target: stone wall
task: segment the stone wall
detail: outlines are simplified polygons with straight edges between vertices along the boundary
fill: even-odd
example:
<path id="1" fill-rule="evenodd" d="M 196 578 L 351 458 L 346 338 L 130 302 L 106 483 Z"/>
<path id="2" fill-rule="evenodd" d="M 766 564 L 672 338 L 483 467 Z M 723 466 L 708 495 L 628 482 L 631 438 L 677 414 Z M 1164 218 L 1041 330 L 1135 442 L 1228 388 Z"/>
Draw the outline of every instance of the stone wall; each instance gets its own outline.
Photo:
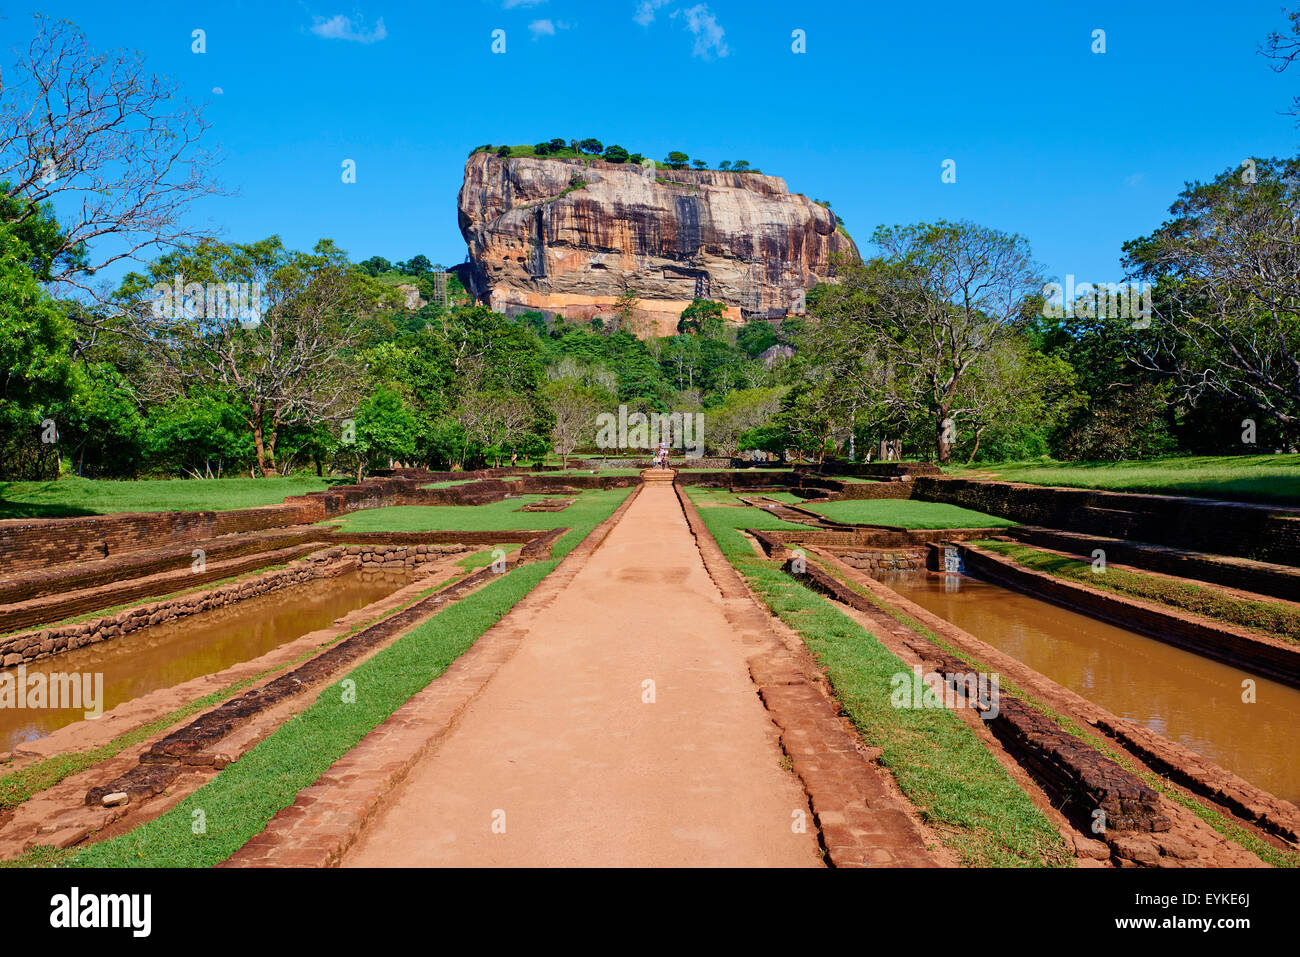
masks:
<path id="1" fill-rule="evenodd" d="M 1156 545 L 1127 542 L 1117 539 L 1028 526 L 1014 526 L 1003 531 L 1006 536 L 1025 543 L 1090 558 L 1092 551 L 1099 548 L 1104 550 L 1108 562 L 1126 564 L 1137 568 L 1210 583 L 1300 603 L 1300 568 L 1258 562 L 1234 556 L 1219 556 Z"/>
<path id="2" fill-rule="evenodd" d="M 914 499 L 944 502 L 1012 519 L 1027 524 L 1292 565 L 1300 565 L 1300 509 L 1170 496 L 1113 492 L 922 476 L 914 479 Z"/>
<path id="3" fill-rule="evenodd" d="M 832 553 L 847 565 L 873 574 L 881 572 L 913 570 L 921 570 L 927 568 L 927 555 L 923 549 L 891 550 L 887 551 L 860 549 L 831 549 Z"/>
<path id="4" fill-rule="evenodd" d="M 199 541 L 231 534 L 312 523 L 326 518 L 323 501 L 311 501 L 234 511 L 130 513 L 73 518 L 0 520 L 0 573 L 5 574 L 66 563 L 92 561 L 123 553 L 170 544 Z"/>

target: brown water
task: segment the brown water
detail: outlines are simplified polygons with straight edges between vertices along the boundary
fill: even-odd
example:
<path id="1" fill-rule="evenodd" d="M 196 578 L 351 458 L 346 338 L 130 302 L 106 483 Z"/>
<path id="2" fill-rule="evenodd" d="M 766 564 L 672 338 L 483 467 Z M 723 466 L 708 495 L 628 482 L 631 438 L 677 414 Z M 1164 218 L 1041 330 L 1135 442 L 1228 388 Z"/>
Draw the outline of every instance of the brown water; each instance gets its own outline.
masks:
<path id="1" fill-rule="evenodd" d="M 247 600 L 27 664 L 28 689 L 33 675 L 68 674 L 102 674 L 102 710 L 106 712 L 120 703 L 256 658 L 295 638 L 330 625 L 335 619 L 387 596 L 413 579 L 405 569 L 356 571 L 309 582 Z M 9 750 L 19 743 L 43 737 L 59 728 L 84 719 L 87 708 L 18 708 L 0 706 L 0 752 Z M 18 667 L 0 670 L 17 682 Z"/>
<path id="2" fill-rule="evenodd" d="M 1130 719 L 1202 755 L 1265 790 L 1292 802 L 1300 801 L 1300 690 L 1002 587 L 964 575 L 921 572 L 904 572 L 880 576 L 883 582 L 903 596 L 1117 715 Z M 1242 681 L 1249 677 L 1256 682 L 1256 703 L 1242 703 Z"/>

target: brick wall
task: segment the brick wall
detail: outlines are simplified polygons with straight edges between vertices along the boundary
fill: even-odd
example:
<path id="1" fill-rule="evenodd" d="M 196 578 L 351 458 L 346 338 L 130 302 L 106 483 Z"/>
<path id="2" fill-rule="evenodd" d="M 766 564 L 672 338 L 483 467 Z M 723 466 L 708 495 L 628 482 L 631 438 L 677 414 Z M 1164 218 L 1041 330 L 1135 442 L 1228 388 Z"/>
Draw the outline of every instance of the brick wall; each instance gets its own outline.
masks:
<path id="1" fill-rule="evenodd" d="M 913 499 L 950 503 L 1028 524 L 1292 565 L 1300 564 L 1300 510 L 1270 506 L 1158 495 L 1110 492 L 946 478 L 919 477 L 914 480 Z"/>

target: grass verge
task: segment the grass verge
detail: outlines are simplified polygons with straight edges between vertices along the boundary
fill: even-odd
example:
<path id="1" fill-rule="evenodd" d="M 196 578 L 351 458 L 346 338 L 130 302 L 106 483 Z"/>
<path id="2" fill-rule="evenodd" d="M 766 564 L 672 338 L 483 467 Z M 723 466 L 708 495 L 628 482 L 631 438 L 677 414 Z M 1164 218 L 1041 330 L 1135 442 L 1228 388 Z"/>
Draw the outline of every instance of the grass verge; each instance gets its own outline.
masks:
<path id="1" fill-rule="evenodd" d="M 64 517 L 121 512 L 144 512 L 228 510 L 279 504 L 287 497 L 325 490 L 333 484 L 346 483 L 347 479 L 294 475 L 285 477 L 247 478 L 134 480 L 101 480 L 67 477 L 55 481 L 0 483 L 0 519 L 21 518 Z"/>
<path id="2" fill-rule="evenodd" d="M 448 531 L 534 530 L 548 530 L 568 526 L 583 527 L 592 515 L 607 515 L 631 492 L 630 488 L 586 491 L 579 493 L 575 502 L 562 512 L 520 512 L 520 507 L 526 503 L 546 500 L 544 495 L 524 495 L 481 505 L 457 506 L 397 506 L 353 512 L 341 517 L 329 520 L 329 524 L 341 524 L 341 532 Z"/>
<path id="3" fill-rule="evenodd" d="M 1240 456 L 1180 456 L 1132 462 L 1070 463 L 1043 461 L 984 464 L 973 467 L 948 466 L 943 471 L 957 477 L 991 477 L 1007 481 L 1131 492 L 1175 494 L 1287 505 L 1300 507 L 1300 455 L 1244 455 Z"/>
<path id="4" fill-rule="evenodd" d="M 948 504 L 900 499 L 882 499 L 878 500 L 845 500 L 820 503 L 809 503 L 804 506 L 834 521 L 872 525 L 888 525 L 911 529 L 989 528 L 1018 525 L 1015 521 Z"/>

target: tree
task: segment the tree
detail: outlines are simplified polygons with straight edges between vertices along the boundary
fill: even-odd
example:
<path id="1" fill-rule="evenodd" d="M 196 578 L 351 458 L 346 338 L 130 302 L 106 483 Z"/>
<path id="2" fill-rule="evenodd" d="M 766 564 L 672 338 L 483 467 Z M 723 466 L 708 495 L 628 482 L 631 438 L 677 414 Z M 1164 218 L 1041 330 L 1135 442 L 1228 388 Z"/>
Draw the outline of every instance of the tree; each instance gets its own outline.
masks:
<path id="1" fill-rule="evenodd" d="M 275 445 L 281 426 L 338 422 L 353 408 L 358 381 L 354 348 L 359 338 L 361 317 L 375 308 L 383 290 L 352 268 L 342 251 L 324 239 L 309 254 L 287 250 L 276 236 L 250 245 L 229 245 L 212 241 L 164 256 L 151 265 L 147 276 L 129 274 L 118 293 L 118 302 L 132 314 L 156 328 L 148 343 L 153 359 L 150 392 L 166 400 L 201 388 L 238 397 L 254 442 L 258 467 L 265 476 L 275 474 Z M 252 292 L 239 308 L 224 297 L 232 285 L 248 284 Z M 182 286 L 183 295 L 173 295 L 176 285 Z"/>
<path id="2" fill-rule="evenodd" d="M 555 153 L 564 149 L 569 145 L 567 141 L 562 138 L 552 138 L 548 143 L 550 153 Z"/>
<path id="3" fill-rule="evenodd" d="M 86 364 L 82 370 L 83 387 L 52 410 L 53 418 L 59 423 L 59 441 L 62 452 L 77 475 L 108 476 L 135 475 L 146 460 L 149 450 L 145 420 L 142 414 L 138 397 L 131 385 L 113 366 L 106 364 Z"/>
<path id="4" fill-rule="evenodd" d="M 1073 389 L 1075 378 L 1073 368 L 1060 357 L 1043 355 L 1034 350 L 1022 336 L 1002 338 L 979 364 L 978 373 L 964 377 L 955 405 L 964 411 L 965 419 L 961 437 L 963 448 L 969 450 L 967 466 L 975 460 L 986 438 L 991 439 L 993 458 L 1028 458 L 1046 454 L 1048 435 L 1059 418 L 1080 400 Z"/>
<path id="5" fill-rule="evenodd" d="M 948 463 L 959 426 L 973 413 L 957 401 L 967 376 L 980 374 L 981 364 L 1014 332 L 1042 287 L 1025 239 L 975 224 L 943 222 L 878 228 L 872 240 L 883 252 L 868 263 L 850 262 L 840 265 L 840 283 L 821 288 L 809 309 L 822 320 L 810 331 L 818 352 L 838 365 L 837 387 L 850 392 L 854 410 L 877 406 L 899 417 L 919 416 L 927 419 L 939 462 Z"/>
<path id="6" fill-rule="evenodd" d="M 433 271 L 433 266 L 430 260 L 424 254 L 418 254 L 405 263 L 398 263 L 396 268 L 400 272 L 407 275 L 412 275 L 417 277 L 427 275 Z"/>
<path id="7" fill-rule="evenodd" d="M 1226 169 L 1212 183 L 1191 183 L 1169 209 L 1173 218 L 1148 236 L 1124 244 L 1125 268 L 1155 284 L 1155 319 L 1146 334 L 1135 339 L 1133 356 L 1141 368 L 1165 374 L 1178 384 L 1181 395 L 1194 404 L 1206 393 L 1234 399 L 1278 422 L 1292 442 L 1300 435 L 1300 159 L 1253 161 L 1253 177 L 1239 168 Z"/>
<path id="8" fill-rule="evenodd" d="M 150 411 L 147 424 L 147 441 L 150 455 L 155 463 L 190 475 L 195 478 L 220 478 L 225 471 L 241 470 L 255 460 L 255 451 L 244 411 L 228 396 L 197 391 L 189 396 L 179 397 Z"/>
<path id="9" fill-rule="evenodd" d="M 1286 14 L 1290 25 L 1286 31 L 1275 31 L 1269 34 L 1259 52 L 1271 61 L 1270 67 L 1277 73 L 1283 72 L 1300 57 L 1300 10 L 1295 10 Z M 1292 108 L 1287 112 L 1300 118 L 1300 96 L 1296 96 L 1292 102 Z"/>
<path id="10" fill-rule="evenodd" d="M 535 155 L 540 156 L 544 156 L 549 154 L 553 151 L 549 142 L 539 142 L 533 147 Z"/>
<path id="11" fill-rule="evenodd" d="M 178 99 L 176 83 L 148 72 L 141 57 L 122 51 L 96 52 L 79 29 L 66 21 L 37 16 L 35 37 L 14 64 L 12 80 L 0 85 L 0 193 L 8 202 L 0 205 L 4 223 L 19 224 L 38 214 L 42 205 L 56 199 L 63 217 L 47 274 L 38 277 L 60 288 L 79 290 L 102 301 L 108 294 L 91 282 L 95 275 L 111 264 L 196 241 L 207 235 L 188 214 L 192 202 L 220 191 L 207 174 L 216 158 L 198 146 L 206 125 L 200 110 Z M 103 318 L 104 312 L 84 312 L 85 320 Z"/>
<path id="12" fill-rule="evenodd" d="M 24 477 L 39 469 L 54 446 L 41 441 L 44 431 L 42 424 L 56 404 L 70 399 L 82 386 L 81 375 L 69 352 L 74 338 L 71 324 L 57 304 L 44 292 L 25 262 L 30 249 L 15 237 L 13 227 L 0 225 L 0 476 Z"/>
<path id="13" fill-rule="evenodd" d="M 417 420 L 398 394 L 386 388 L 380 388 L 364 400 L 357 409 L 355 425 L 358 462 L 357 481 L 361 482 L 364 468 L 386 467 L 395 461 L 404 462 L 412 459 L 416 452 Z"/>
<path id="14" fill-rule="evenodd" d="M 697 159 L 692 160 L 693 165 L 698 169 L 703 169 L 707 168 L 707 162 L 701 159 Z"/>
<path id="15" fill-rule="evenodd" d="M 496 155 L 501 158 L 510 158 L 512 154 L 512 150 L 510 146 L 506 145 L 501 145 L 496 151 Z"/>
<path id="16" fill-rule="evenodd" d="M 615 302 L 615 320 L 617 329 L 635 332 L 633 328 L 633 315 L 639 301 L 635 289 L 625 289 L 617 298 Z"/>
<path id="17" fill-rule="evenodd" d="M 561 457 L 563 466 L 567 467 L 568 458 L 579 445 L 592 442 L 596 432 L 596 416 L 611 403 L 613 397 L 607 392 L 586 385 L 576 377 L 552 378 L 544 388 L 544 394 L 555 419 L 555 423 L 551 431 L 552 446 Z"/>
<path id="18" fill-rule="evenodd" d="M 603 152 L 604 148 L 603 144 L 598 139 L 592 138 L 588 138 L 578 142 L 578 149 L 582 152 L 591 155 L 597 155 Z"/>
<path id="19" fill-rule="evenodd" d="M 749 162 L 746 160 L 738 160 L 733 163 L 732 167 L 733 171 L 742 172 L 748 170 L 750 166 Z"/>
<path id="20" fill-rule="evenodd" d="M 718 168 L 723 171 L 728 171 L 732 169 L 732 164 L 730 160 L 725 160 L 720 162 Z"/>
<path id="21" fill-rule="evenodd" d="M 723 303 L 701 298 L 696 298 L 682 311 L 678 325 L 678 333 L 684 333 L 689 331 L 698 332 L 704 331 L 710 320 L 721 320 L 725 313 L 725 307 Z"/>
<path id="22" fill-rule="evenodd" d="M 743 436 L 770 425 L 780 409 L 783 389 L 776 387 L 737 390 L 729 393 L 722 404 L 709 410 L 706 415 L 707 442 L 710 446 L 727 456 L 736 456 L 741 449 Z"/>
<path id="23" fill-rule="evenodd" d="M 664 163 L 674 169 L 682 169 L 686 168 L 690 158 L 686 153 L 678 151 L 670 151 L 664 161 Z"/>
<path id="24" fill-rule="evenodd" d="M 757 358 L 768 349 L 780 342 L 779 338 L 771 322 L 761 319 L 751 319 L 738 331 L 736 343 L 750 358 Z"/>
<path id="25" fill-rule="evenodd" d="M 603 158 L 608 162 L 621 164 L 629 161 L 630 155 L 626 149 L 616 144 L 607 147 L 604 152 Z"/>
<path id="26" fill-rule="evenodd" d="M 385 258 L 380 256 L 373 256 L 358 265 L 358 268 L 367 275 L 373 277 L 389 272 L 393 270 L 393 266 L 391 262 Z"/>

